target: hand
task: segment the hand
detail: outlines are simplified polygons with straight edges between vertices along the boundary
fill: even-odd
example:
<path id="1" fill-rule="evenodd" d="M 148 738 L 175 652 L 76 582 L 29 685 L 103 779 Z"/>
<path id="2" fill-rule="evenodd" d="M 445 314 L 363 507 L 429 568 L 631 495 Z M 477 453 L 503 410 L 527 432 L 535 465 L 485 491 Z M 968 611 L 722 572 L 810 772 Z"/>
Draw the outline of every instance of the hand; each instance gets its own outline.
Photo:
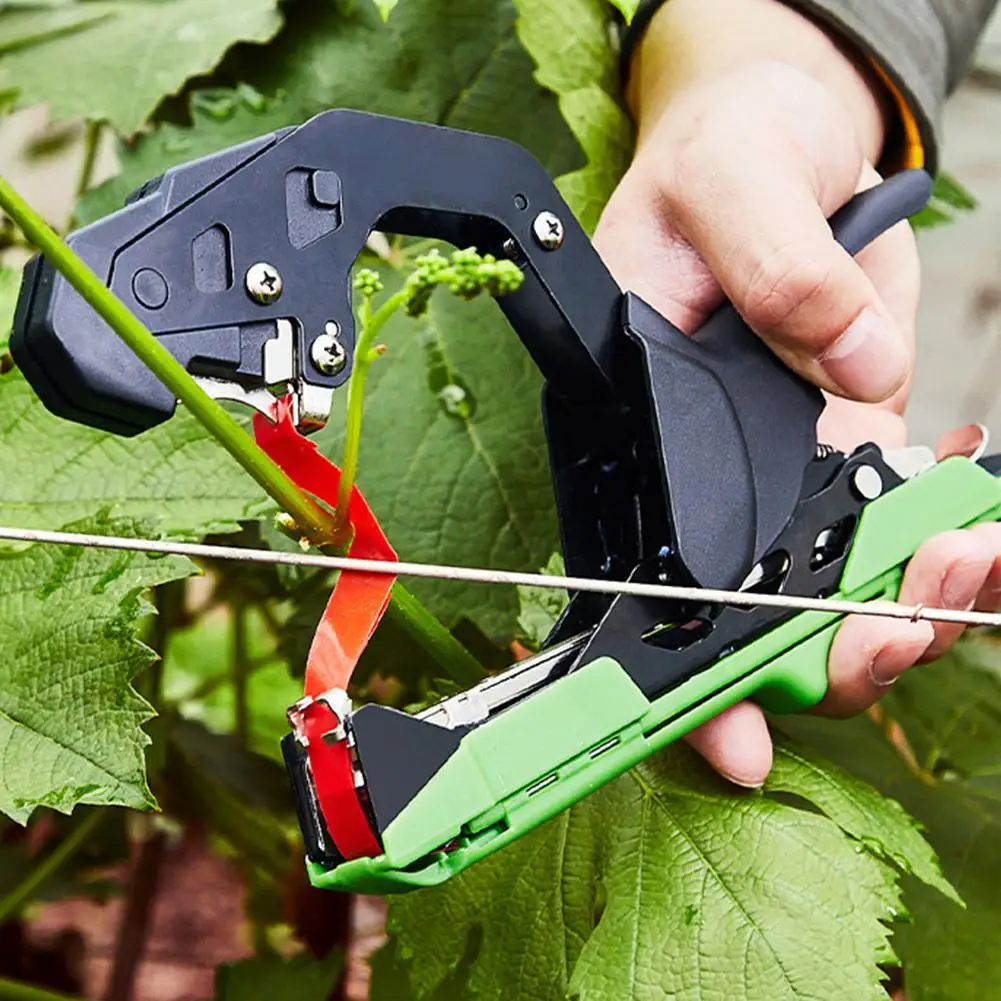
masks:
<path id="1" fill-rule="evenodd" d="M 633 68 L 632 92 L 639 137 L 634 161 L 605 210 L 594 243 L 621 286 L 635 291 L 683 330 L 694 331 L 726 296 L 779 357 L 828 393 L 828 405 L 819 427 L 821 440 L 849 451 L 866 439 L 891 448 L 906 443 L 903 415 L 914 357 L 914 329 L 920 282 L 916 245 L 908 224 L 898 225 L 853 259 L 834 242 L 825 220 L 857 191 L 880 181 L 872 163 L 879 158 L 888 106 L 878 84 L 822 30 L 776 0 L 672 0 L 655 16 Z M 836 634 L 829 660 L 829 692 L 817 712 L 843 717 L 866 709 L 907 667 L 940 657 L 960 635 L 962 627 L 859 616 L 847 618 Z M 941 607 L 993 609 L 1001 603 L 1001 524 L 941 534 L 922 545 L 907 567 L 899 600 Z M 723 775 L 741 786 L 761 786 L 771 768 L 772 748 L 764 716 L 756 705 L 739 703 L 689 735 L 689 742 Z"/>

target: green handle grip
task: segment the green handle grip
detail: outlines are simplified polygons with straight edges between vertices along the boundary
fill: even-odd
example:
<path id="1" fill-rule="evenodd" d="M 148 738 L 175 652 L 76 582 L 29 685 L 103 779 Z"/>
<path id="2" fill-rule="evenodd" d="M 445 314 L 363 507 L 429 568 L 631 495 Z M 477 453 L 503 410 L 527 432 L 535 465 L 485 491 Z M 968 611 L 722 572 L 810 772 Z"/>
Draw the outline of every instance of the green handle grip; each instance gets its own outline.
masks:
<path id="1" fill-rule="evenodd" d="M 906 563 L 923 541 L 944 531 L 1001 519 L 1001 481 L 985 469 L 963 457 L 949 458 L 869 504 L 863 512 L 842 580 L 839 596 L 851 600 L 897 600 Z M 834 623 L 775 657 L 768 663 L 767 674 L 754 699 L 766 709 L 775 713 L 800 712 L 813 706 L 825 696 L 828 655 L 839 623 Z"/>

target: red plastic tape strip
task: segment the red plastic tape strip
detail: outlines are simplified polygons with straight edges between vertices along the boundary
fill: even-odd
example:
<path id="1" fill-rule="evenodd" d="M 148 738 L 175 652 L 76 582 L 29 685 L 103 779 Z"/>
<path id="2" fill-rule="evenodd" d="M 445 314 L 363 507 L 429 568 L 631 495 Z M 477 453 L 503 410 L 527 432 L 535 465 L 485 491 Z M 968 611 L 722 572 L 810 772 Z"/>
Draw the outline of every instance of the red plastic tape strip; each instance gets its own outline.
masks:
<path id="1" fill-rule="evenodd" d="M 315 697 L 332 688 L 345 689 L 359 659 L 387 607 L 395 576 L 352 572 L 340 574 L 323 615 L 308 654 L 305 689 L 306 695 Z M 292 420 L 290 400 L 278 401 L 274 424 L 262 415 L 254 416 L 254 433 L 258 444 L 300 487 L 333 507 L 336 503 L 341 470 L 317 450 L 316 446 L 299 432 Z M 355 485 L 350 502 L 349 517 L 355 533 L 348 555 L 357 558 L 395 561 L 397 557 L 364 497 Z"/>
<path id="2" fill-rule="evenodd" d="M 338 851 L 346 859 L 378 856 L 383 851 L 359 800 L 355 784 L 350 748 L 344 739 L 328 745 L 322 736 L 336 727 L 340 720 L 324 701 L 316 701 L 305 711 L 303 720 L 314 784 L 321 812 L 326 820 L 328 829 Z"/>

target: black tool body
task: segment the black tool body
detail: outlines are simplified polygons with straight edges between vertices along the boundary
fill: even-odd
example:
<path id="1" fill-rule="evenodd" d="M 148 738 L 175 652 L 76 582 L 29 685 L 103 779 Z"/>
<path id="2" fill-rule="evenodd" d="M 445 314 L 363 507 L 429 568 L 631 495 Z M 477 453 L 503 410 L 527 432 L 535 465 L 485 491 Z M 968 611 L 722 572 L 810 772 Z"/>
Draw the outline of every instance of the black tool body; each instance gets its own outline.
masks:
<path id="1" fill-rule="evenodd" d="M 813 595 L 833 592 L 863 500 L 849 486 L 855 465 L 878 466 L 886 489 L 900 481 L 872 446 L 849 457 L 816 447 L 822 394 L 781 363 L 728 304 L 689 337 L 613 280 L 540 164 L 521 148 L 501 139 L 349 111 L 330 111 L 309 121 L 171 170 L 143 186 L 124 209 L 71 235 L 70 243 L 174 355 L 192 370 L 252 390 L 268 389 L 264 355 L 285 322 L 293 331 L 294 378 L 309 387 L 336 388 L 349 377 L 354 334 L 350 270 L 372 229 L 440 239 L 515 260 L 526 274 L 522 287 L 498 302 L 545 377 L 543 410 L 567 570 L 575 575 L 612 579 L 660 579 L 709 587 L 738 587 L 757 566 L 766 587 Z M 171 416 L 175 399 L 48 264 L 36 258 L 26 270 L 11 345 L 17 363 L 49 409 L 61 416 L 123 435 L 138 434 Z M 687 609 L 625 596 L 613 598 L 576 595 L 547 642 L 549 648 L 575 635 L 586 637 L 553 662 L 553 678 L 612 650 L 651 698 L 775 623 L 777 613 Z M 925 205 L 931 188 L 927 174 L 910 170 L 857 197 L 831 219 L 833 234 L 851 254 Z M 422 774 L 454 749 L 455 740 L 423 740 L 416 719 L 406 734 L 410 753 L 395 752 L 373 794 L 401 803 L 425 780 L 400 764 L 421 760 Z M 356 713 L 355 729 L 376 772 L 387 710 L 372 704 Z M 316 337 L 334 330 L 349 359 L 335 374 L 318 368 L 311 350 Z M 250 270 L 264 262 L 281 277 L 281 294 L 266 303 L 248 294 Z M 686 624 L 665 641 L 660 626 Z"/>

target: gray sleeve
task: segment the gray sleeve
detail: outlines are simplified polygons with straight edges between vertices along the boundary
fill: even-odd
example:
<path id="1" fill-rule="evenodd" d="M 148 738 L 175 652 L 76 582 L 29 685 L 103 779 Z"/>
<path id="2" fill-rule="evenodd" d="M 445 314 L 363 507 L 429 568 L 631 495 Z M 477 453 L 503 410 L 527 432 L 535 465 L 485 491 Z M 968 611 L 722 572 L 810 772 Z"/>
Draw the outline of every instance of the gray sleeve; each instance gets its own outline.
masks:
<path id="1" fill-rule="evenodd" d="M 855 44 L 880 65 L 905 97 L 918 122 L 930 169 L 937 169 L 940 124 L 943 104 L 966 73 L 977 42 L 998 0 L 782 0 L 788 5 L 834 30 Z M 666 0 L 643 0 L 626 38 L 625 49 L 627 54 L 655 12 Z"/>

